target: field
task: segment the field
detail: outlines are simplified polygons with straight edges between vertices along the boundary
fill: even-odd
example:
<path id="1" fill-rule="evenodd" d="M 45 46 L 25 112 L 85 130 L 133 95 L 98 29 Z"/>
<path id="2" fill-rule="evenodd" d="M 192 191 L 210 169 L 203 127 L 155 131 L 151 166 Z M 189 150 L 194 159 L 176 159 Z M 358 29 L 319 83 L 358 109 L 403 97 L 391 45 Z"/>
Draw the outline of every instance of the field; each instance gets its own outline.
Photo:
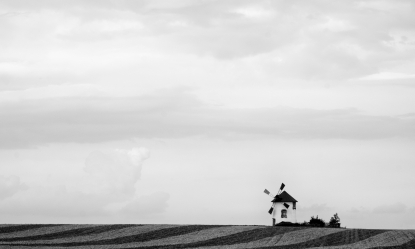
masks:
<path id="1" fill-rule="evenodd" d="M 74 248 L 78 249 L 119 248 L 213 248 L 217 249 L 234 248 L 276 248 L 280 249 L 297 248 L 313 248 L 318 247 L 338 249 L 345 248 L 415 248 L 415 230 L 385 230 L 363 229 L 316 228 L 304 227 L 282 227 L 214 225 L 88 225 L 10 225 L 0 225 L 0 248 Z"/>

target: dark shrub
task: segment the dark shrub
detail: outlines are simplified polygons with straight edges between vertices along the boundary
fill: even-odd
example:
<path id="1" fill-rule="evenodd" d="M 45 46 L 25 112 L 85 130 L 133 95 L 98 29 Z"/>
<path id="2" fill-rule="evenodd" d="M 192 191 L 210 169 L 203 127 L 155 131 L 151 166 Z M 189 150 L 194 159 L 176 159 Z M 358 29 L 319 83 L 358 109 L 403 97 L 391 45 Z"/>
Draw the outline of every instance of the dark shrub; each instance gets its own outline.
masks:
<path id="1" fill-rule="evenodd" d="M 309 225 L 315 227 L 324 227 L 325 225 L 325 221 L 322 219 L 318 218 L 318 215 L 315 219 L 314 216 L 312 216 L 309 222 Z"/>
<path id="2" fill-rule="evenodd" d="M 302 226 L 310 226 L 308 222 L 304 221 L 305 222 L 299 224 Z"/>
<path id="3" fill-rule="evenodd" d="M 340 219 L 337 213 L 335 214 L 334 214 L 333 218 L 332 216 L 329 222 L 329 226 L 331 227 L 335 227 L 339 228 L 340 226 Z"/>
<path id="4" fill-rule="evenodd" d="M 281 222 L 275 225 L 278 226 L 289 226 L 298 227 L 305 226 L 309 226 L 307 222 L 299 223 L 285 222 Z"/>
<path id="5" fill-rule="evenodd" d="M 278 226 L 296 226 L 297 224 L 298 223 L 287 222 L 283 222 L 285 221 L 281 222 L 275 225 Z"/>

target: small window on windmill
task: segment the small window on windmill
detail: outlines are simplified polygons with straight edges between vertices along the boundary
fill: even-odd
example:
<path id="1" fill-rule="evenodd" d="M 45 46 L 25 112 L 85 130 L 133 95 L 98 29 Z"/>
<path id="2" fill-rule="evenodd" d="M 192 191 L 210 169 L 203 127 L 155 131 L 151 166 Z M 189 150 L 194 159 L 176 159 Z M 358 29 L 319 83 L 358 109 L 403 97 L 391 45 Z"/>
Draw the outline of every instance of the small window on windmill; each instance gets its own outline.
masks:
<path id="1" fill-rule="evenodd" d="M 283 209 L 282 211 L 281 209 L 281 218 L 287 218 L 287 210 Z"/>

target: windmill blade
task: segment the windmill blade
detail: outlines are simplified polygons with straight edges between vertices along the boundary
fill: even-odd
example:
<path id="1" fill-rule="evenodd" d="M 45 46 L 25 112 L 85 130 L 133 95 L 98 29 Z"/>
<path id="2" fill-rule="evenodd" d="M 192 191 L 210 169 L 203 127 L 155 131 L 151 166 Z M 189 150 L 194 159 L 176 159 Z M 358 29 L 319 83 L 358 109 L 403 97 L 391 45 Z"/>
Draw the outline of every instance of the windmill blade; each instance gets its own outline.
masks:
<path id="1" fill-rule="evenodd" d="M 265 188 L 264 193 L 265 193 L 270 196 L 273 197 L 273 194 L 271 193 L 266 189 Z"/>
<path id="2" fill-rule="evenodd" d="M 285 185 L 286 184 L 282 183 L 278 192 L 277 195 L 279 195 L 283 189 L 284 189 Z"/>
<path id="3" fill-rule="evenodd" d="M 269 210 L 268 213 L 272 215 L 275 205 L 275 203 L 274 203 Z"/>
<path id="4" fill-rule="evenodd" d="M 290 206 L 290 205 L 286 203 L 282 204 L 288 209 Z"/>

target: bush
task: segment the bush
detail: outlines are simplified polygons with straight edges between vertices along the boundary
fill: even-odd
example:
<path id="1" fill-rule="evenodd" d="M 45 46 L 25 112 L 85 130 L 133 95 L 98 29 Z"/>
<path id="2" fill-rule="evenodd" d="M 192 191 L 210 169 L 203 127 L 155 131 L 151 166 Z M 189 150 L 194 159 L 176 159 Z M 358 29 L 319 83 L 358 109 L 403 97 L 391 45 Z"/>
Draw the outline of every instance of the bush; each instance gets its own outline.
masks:
<path id="1" fill-rule="evenodd" d="M 278 226 L 299 226 L 299 224 L 298 223 L 286 222 L 282 221 L 284 222 L 281 222 L 275 225 Z"/>
<path id="2" fill-rule="evenodd" d="M 318 215 L 315 219 L 314 216 L 312 216 L 309 222 L 309 225 L 315 227 L 324 227 L 325 225 L 325 221 L 322 219 L 318 218 Z"/>
<path id="3" fill-rule="evenodd" d="M 305 221 L 299 225 L 303 226 L 309 226 L 309 223 Z"/>
<path id="4" fill-rule="evenodd" d="M 296 227 L 309 226 L 308 222 L 298 223 L 286 222 L 282 221 L 284 222 L 281 222 L 275 225 L 276 226 L 291 226 Z"/>
<path id="5" fill-rule="evenodd" d="M 331 218 L 329 223 L 327 223 L 322 219 L 317 216 L 317 217 L 312 216 L 309 222 L 304 221 L 303 223 L 299 223 L 285 222 L 284 221 L 277 224 L 274 226 L 282 226 L 301 227 L 307 226 L 316 227 L 323 227 L 327 226 L 332 227 L 340 227 L 340 219 L 336 213 L 332 218 Z"/>
<path id="6" fill-rule="evenodd" d="M 332 217 L 331 218 L 329 224 L 330 227 L 340 227 L 340 219 L 337 213 Z"/>

